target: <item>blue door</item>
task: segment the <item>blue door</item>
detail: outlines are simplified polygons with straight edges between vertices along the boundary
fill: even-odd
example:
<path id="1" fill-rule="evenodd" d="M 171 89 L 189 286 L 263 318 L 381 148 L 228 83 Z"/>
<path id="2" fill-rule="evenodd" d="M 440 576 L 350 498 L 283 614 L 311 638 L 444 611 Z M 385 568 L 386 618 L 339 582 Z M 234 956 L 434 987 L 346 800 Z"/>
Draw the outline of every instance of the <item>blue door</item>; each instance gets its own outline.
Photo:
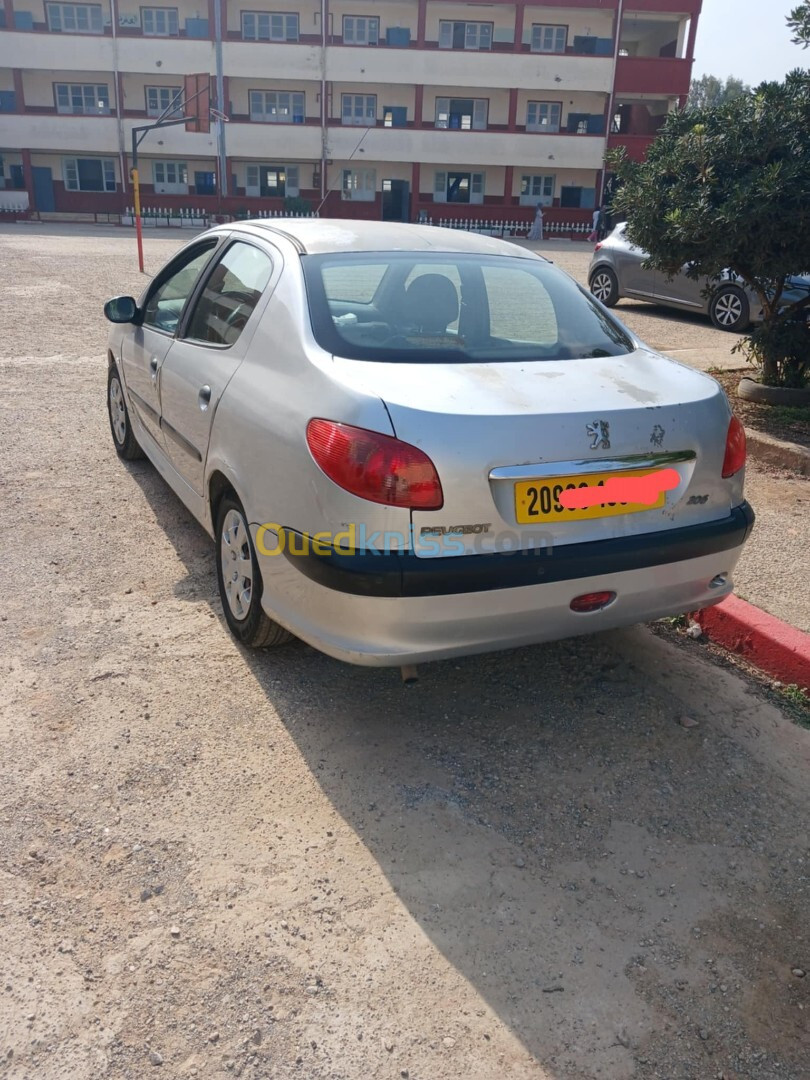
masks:
<path id="1" fill-rule="evenodd" d="M 32 167 L 34 194 L 34 199 L 37 210 L 41 212 L 50 212 L 55 210 L 55 204 L 52 171 L 49 167 Z"/>

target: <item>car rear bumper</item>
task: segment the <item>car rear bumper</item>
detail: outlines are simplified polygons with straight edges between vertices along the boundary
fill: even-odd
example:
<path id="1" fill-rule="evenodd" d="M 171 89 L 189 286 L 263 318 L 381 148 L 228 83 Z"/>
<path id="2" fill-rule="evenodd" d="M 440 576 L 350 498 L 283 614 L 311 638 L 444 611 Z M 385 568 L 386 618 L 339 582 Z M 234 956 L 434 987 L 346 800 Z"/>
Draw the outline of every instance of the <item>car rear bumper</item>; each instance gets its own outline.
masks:
<path id="1" fill-rule="evenodd" d="M 354 555 L 258 556 L 264 581 L 263 605 L 268 614 L 311 645 L 343 661 L 374 666 L 400 665 L 513 647 L 604 630 L 692 610 L 719 602 L 733 590 L 731 575 L 755 517 L 745 503 L 722 521 L 594 544 L 568 545 L 535 555 L 501 554 L 423 560 L 410 555 Z M 570 611 L 571 600 L 582 593 L 611 590 L 617 598 L 605 609 L 587 614 Z M 709 585 L 719 575 L 727 575 L 722 586 Z"/>

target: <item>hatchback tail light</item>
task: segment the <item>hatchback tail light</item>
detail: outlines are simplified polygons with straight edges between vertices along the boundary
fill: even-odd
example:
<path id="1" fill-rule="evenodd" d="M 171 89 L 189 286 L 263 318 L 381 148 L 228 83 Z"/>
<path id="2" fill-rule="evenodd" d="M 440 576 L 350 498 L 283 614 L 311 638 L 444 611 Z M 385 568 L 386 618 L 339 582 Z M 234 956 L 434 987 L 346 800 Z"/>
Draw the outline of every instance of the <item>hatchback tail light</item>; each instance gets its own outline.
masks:
<path id="1" fill-rule="evenodd" d="M 311 419 L 307 426 L 306 439 L 314 460 L 326 475 L 341 488 L 361 498 L 377 503 L 412 509 L 437 510 L 443 506 L 443 494 L 440 481 L 434 465 L 427 455 L 418 448 L 387 435 L 345 424 L 323 419 Z"/>
<path id="2" fill-rule="evenodd" d="M 727 434 L 722 473 L 722 478 L 729 478 L 742 469 L 746 461 L 746 439 L 744 427 L 741 422 L 736 416 L 732 415 Z"/>
<path id="3" fill-rule="evenodd" d="M 597 243 L 596 244 L 594 248 L 594 252 L 598 252 L 601 249 L 603 245 L 601 241 Z"/>

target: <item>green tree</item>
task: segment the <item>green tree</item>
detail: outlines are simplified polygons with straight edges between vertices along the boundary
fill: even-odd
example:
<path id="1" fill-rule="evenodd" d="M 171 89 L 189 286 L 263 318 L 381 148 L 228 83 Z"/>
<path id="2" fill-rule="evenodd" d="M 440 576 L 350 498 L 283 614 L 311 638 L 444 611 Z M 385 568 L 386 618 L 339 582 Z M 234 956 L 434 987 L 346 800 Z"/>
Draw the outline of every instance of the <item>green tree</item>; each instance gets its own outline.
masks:
<path id="1" fill-rule="evenodd" d="M 795 70 L 782 83 L 771 82 L 715 108 L 693 109 L 670 113 L 642 163 L 630 162 L 621 149 L 609 155 L 621 185 L 615 197 L 615 209 L 628 218 L 628 235 L 633 242 L 650 253 L 649 264 L 671 276 L 689 264 L 689 277 L 716 279 L 728 267 L 754 290 L 763 306 L 764 322 L 742 342 L 751 360 L 759 365 L 763 381 L 768 385 L 802 386 L 810 373 L 810 296 L 785 297 L 786 277 L 808 270 L 810 239 L 810 72 Z"/>
<path id="2" fill-rule="evenodd" d="M 805 48 L 810 47 L 810 3 L 802 3 L 792 10 L 790 15 L 787 20 L 788 27 L 792 30 L 794 35 L 791 40 L 794 44 L 798 44 Z"/>
<path id="3" fill-rule="evenodd" d="M 741 96 L 751 89 L 739 79 L 730 76 L 724 81 L 712 75 L 704 75 L 698 79 L 693 79 L 690 88 L 687 107 L 692 108 L 714 107 Z"/>

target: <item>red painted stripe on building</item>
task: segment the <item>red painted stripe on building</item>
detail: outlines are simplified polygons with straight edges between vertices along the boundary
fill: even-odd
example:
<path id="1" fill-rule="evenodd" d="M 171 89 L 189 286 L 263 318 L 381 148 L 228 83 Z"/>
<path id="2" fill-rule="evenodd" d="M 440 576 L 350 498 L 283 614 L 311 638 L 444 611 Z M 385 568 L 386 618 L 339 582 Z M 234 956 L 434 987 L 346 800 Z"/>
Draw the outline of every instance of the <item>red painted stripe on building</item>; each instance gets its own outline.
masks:
<path id="1" fill-rule="evenodd" d="M 805 633 L 760 609 L 735 596 L 730 596 L 719 604 L 696 612 L 693 616 L 710 639 L 736 653 L 758 668 L 785 684 L 795 684 L 810 692 L 810 634 Z"/>

